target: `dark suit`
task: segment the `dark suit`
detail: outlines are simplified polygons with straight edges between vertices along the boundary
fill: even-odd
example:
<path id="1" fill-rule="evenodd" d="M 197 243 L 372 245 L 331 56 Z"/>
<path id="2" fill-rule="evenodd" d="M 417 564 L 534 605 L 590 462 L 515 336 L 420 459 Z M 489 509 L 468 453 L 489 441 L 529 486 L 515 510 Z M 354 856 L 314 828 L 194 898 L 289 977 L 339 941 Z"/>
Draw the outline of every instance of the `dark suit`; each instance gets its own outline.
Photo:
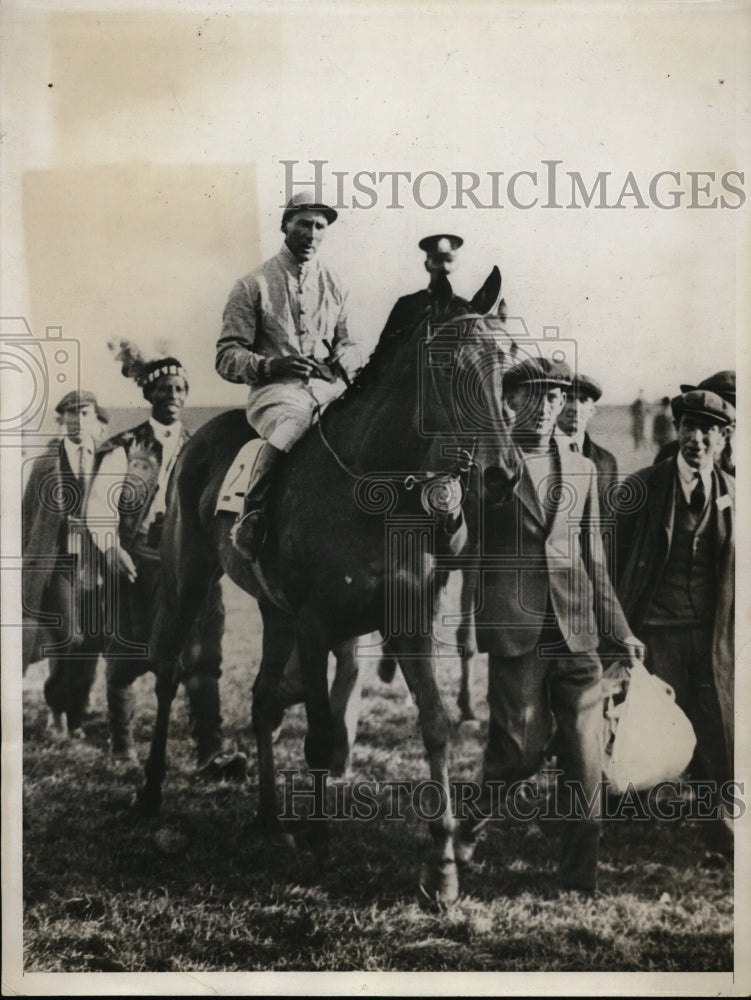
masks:
<path id="1" fill-rule="evenodd" d="M 613 591 L 604 560 L 598 526 L 597 473 L 591 461 L 570 449 L 564 439 L 554 436 L 550 456 L 527 456 L 514 489 L 496 504 L 491 496 L 485 510 L 486 565 L 493 568 L 484 570 L 477 619 L 478 647 L 489 654 L 489 734 L 485 760 L 485 780 L 512 780 L 532 775 L 539 767 L 551 735 L 551 710 L 558 725 L 558 759 L 568 786 L 576 783 L 590 801 L 596 801 L 602 772 L 602 670 L 598 649 L 601 640 L 615 654 L 631 631 Z M 563 841 L 562 872 L 565 884 L 590 888 L 596 886 L 598 825 L 596 812 L 593 818 L 567 821 Z M 553 488 L 546 504 L 540 480 L 547 471 Z"/>
<path id="2" fill-rule="evenodd" d="M 66 714 L 69 732 L 80 727 L 95 674 L 98 657 L 102 647 L 102 618 L 99 556 L 82 519 L 91 483 L 91 474 L 80 479 L 71 467 L 62 439 L 51 443 L 48 452 L 35 460 L 24 494 L 22 506 L 23 551 L 24 557 L 23 594 L 24 617 L 23 668 L 44 657 L 49 658 L 49 675 L 45 685 L 45 699 L 54 714 Z M 102 459 L 94 455 L 94 473 Z"/>
<path id="3" fill-rule="evenodd" d="M 629 510 L 620 514 L 617 521 L 616 576 L 618 594 L 630 621 L 647 645 L 647 666 L 674 686 L 677 701 L 692 720 L 697 737 L 696 775 L 722 781 L 732 777 L 734 728 L 734 525 L 735 481 L 715 464 L 712 473 L 712 486 L 706 535 L 709 540 L 714 599 L 709 622 L 699 621 L 692 627 L 684 622 L 648 629 L 641 624 L 653 618 L 655 596 L 674 543 L 677 506 L 681 500 L 676 458 L 636 472 L 625 484 L 628 494 L 636 499 Z"/>

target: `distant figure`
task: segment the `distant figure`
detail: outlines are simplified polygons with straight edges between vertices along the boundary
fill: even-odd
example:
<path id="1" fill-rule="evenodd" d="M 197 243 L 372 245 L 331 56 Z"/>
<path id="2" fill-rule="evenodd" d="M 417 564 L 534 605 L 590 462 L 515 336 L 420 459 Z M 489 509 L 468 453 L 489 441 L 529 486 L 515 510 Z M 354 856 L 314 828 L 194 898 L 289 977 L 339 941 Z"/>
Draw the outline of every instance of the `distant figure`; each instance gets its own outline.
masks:
<path id="1" fill-rule="evenodd" d="M 638 398 L 630 406 L 632 421 L 632 434 L 634 445 L 634 449 L 637 450 L 645 443 L 645 420 L 647 412 L 647 405 L 643 397 L 643 389 L 640 389 Z"/>
<path id="2" fill-rule="evenodd" d="M 660 405 L 660 409 L 655 415 L 653 421 L 653 431 L 652 435 L 653 441 L 657 448 L 661 449 L 667 444 L 676 439 L 672 410 L 670 404 L 670 398 L 666 396 L 661 399 Z"/>

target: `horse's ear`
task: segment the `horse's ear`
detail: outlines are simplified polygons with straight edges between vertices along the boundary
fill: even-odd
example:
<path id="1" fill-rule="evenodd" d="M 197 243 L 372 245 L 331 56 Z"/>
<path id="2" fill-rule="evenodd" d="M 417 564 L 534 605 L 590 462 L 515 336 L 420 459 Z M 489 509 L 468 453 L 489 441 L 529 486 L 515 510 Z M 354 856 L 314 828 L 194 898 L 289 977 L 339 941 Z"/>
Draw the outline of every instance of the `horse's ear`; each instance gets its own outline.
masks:
<path id="1" fill-rule="evenodd" d="M 496 304 L 501 288 L 502 280 L 500 271 L 498 267 L 494 266 L 487 279 L 471 301 L 471 305 L 474 311 L 484 316 L 491 312 Z"/>

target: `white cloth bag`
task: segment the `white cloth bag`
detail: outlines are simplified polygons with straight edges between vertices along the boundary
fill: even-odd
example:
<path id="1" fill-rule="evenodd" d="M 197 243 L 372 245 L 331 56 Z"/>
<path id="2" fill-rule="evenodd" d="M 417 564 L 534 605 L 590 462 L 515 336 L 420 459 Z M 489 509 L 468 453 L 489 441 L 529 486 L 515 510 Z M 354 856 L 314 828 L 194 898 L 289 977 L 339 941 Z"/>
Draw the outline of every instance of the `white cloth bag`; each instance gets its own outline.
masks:
<path id="1" fill-rule="evenodd" d="M 661 782 L 677 779 L 690 763 L 696 744 L 696 737 L 690 721 L 675 701 L 674 691 L 667 683 L 647 671 L 642 664 L 627 667 L 616 664 L 605 673 L 603 680 L 605 697 L 604 721 L 605 745 L 603 777 L 610 782 L 610 790 L 623 795 L 630 786 L 637 790 L 648 790 Z M 618 695 L 625 686 L 625 698 L 618 704 Z"/>

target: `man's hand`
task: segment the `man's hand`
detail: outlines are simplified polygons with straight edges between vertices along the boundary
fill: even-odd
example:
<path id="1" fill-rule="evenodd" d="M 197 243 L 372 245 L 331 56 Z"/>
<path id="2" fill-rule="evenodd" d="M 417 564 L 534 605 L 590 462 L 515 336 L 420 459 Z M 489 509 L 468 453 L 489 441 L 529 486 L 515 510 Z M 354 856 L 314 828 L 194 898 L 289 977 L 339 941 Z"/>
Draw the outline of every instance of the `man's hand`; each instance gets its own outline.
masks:
<path id="1" fill-rule="evenodd" d="M 294 377 L 305 379 L 316 376 L 318 369 L 316 362 L 307 357 L 295 355 L 269 359 L 265 367 L 270 380 Z"/>
<path id="2" fill-rule="evenodd" d="M 628 654 L 630 665 L 633 666 L 639 663 L 644 663 L 646 649 L 644 644 L 633 635 L 630 635 L 623 640 L 623 645 Z"/>
<path id="3" fill-rule="evenodd" d="M 131 583 L 134 582 L 137 576 L 137 571 L 134 563 L 131 557 L 123 548 L 116 546 L 111 546 L 105 553 L 105 561 L 107 569 L 111 571 L 113 570 L 119 575 L 125 576 Z"/>

